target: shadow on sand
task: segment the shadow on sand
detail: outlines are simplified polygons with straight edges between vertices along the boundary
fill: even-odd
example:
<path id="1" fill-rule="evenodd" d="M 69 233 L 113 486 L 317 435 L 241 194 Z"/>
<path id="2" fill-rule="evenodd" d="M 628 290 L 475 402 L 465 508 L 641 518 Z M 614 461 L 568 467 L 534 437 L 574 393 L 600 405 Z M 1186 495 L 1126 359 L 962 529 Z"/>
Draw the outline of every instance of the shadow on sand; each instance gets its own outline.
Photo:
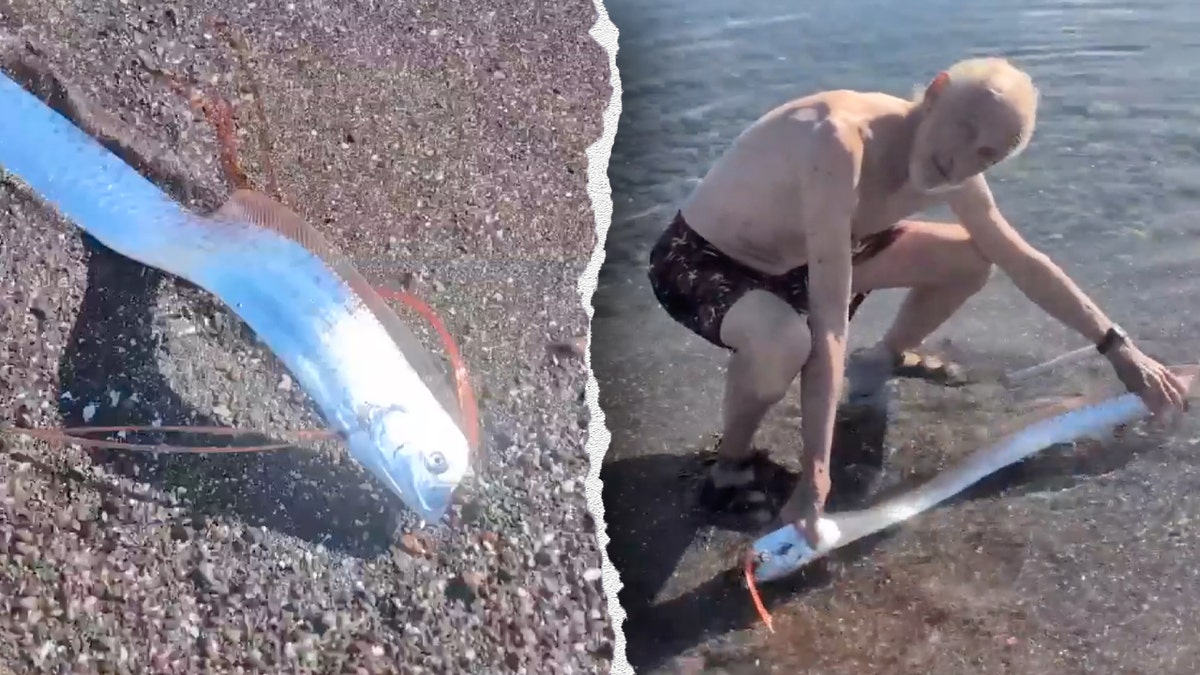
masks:
<path id="1" fill-rule="evenodd" d="M 694 506 L 699 480 L 708 452 L 687 454 L 655 454 L 616 460 L 602 467 L 606 528 L 611 539 L 607 550 L 624 584 L 618 598 L 628 617 L 624 625 L 628 660 L 639 672 L 654 669 L 691 648 L 760 622 L 742 578 L 738 555 L 763 528 L 716 525 Z M 1104 474 L 1127 465 L 1137 453 L 1136 443 L 1124 443 L 1119 447 L 1050 448 L 1024 462 L 996 472 L 937 508 L 996 496 L 1067 489 L 1086 477 Z M 787 578 L 759 586 L 763 601 L 769 610 L 795 600 L 830 583 L 839 568 L 864 559 L 899 528 L 894 528 L 846 547 Z M 873 450 L 852 444 L 882 443 L 883 433 L 858 434 L 855 424 L 886 428 L 887 421 L 859 419 L 842 419 L 835 437 L 834 453 Z M 872 494 L 846 495 L 837 506 L 831 499 L 830 512 L 853 509 L 915 487 L 931 475 L 880 488 Z M 768 484 L 772 505 L 775 509 L 785 501 L 800 477 L 775 463 Z M 680 563 L 686 551 L 694 546 L 703 549 L 709 559 L 721 560 L 720 569 L 708 567 L 700 572 Z M 670 581 L 684 584 L 689 590 L 667 601 L 654 601 Z M 681 581 L 672 579 L 680 568 Z"/>

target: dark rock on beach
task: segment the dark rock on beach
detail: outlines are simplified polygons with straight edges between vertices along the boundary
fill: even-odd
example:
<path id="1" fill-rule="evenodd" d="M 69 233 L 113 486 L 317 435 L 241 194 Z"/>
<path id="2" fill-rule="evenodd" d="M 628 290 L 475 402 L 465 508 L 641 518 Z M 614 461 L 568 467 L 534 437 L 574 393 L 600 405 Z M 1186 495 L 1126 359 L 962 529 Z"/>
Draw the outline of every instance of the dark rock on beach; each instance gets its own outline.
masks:
<path id="1" fill-rule="evenodd" d="M 212 128 L 153 72 L 169 71 L 233 101 L 245 174 L 262 190 L 276 174 L 280 199 L 346 252 L 373 283 L 414 291 L 438 312 L 464 352 L 480 402 L 486 448 L 481 480 L 464 490 L 447 526 L 423 527 L 333 442 L 315 442 L 268 454 L 181 455 L 98 451 L 0 433 L 0 672 L 493 672 L 608 673 L 614 638 L 598 573 L 601 557 L 586 500 L 586 368 L 578 340 L 588 322 L 576 286 L 596 242 L 586 183 L 586 148 L 599 137 L 610 92 L 605 52 L 587 33 L 597 15 L 590 4 L 227 2 L 171 3 L 14 0 L 0 4 L 0 68 L 69 116 L 176 198 L 204 212 L 228 196 Z M 321 420 L 302 390 L 230 310 L 190 285 L 122 258 L 81 234 L 9 176 L 0 176 L 0 427 L 48 428 L 75 425 L 230 425 L 265 432 L 322 428 Z M 246 37 L 248 70 L 213 22 L 219 17 Z M 415 313 L 397 308 L 435 355 L 443 354 L 436 335 Z M 214 439 L 189 433 L 171 442 L 211 443 Z"/>

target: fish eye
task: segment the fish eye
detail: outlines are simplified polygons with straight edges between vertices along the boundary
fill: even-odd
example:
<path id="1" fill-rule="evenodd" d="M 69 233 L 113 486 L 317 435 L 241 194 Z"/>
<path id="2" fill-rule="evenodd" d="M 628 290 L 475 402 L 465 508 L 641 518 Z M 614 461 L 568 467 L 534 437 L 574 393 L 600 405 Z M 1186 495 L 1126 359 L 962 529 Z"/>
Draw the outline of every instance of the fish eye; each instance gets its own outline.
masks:
<path id="1" fill-rule="evenodd" d="M 429 471 L 435 474 L 441 474 L 448 470 L 448 461 L 443 453 L 435 451 L 427 455 L 425 459 L 426 467 Z"/>

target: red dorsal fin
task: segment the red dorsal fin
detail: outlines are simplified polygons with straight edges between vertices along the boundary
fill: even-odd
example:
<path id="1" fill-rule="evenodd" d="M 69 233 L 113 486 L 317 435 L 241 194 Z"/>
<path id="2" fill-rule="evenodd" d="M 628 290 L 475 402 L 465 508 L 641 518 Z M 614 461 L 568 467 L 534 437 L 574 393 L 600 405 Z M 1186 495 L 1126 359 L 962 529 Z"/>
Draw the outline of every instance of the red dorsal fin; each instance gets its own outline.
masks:
<path id="1" fill-rule="evenodd" d="M 319 232 L 287 207 L 259 192 L 250 190 L 237 190 L 223 206 L 214 213 L 215 218 L 243 222 L 274 231 L 301 245 L 322 260 L 344 280 L 372 311 L 401 350 L 405 357 L 450 415 L 462 425 L 455 396 L 444 370 L 437 362 L 395 312 L 346 257 L 332 247 Z"/>

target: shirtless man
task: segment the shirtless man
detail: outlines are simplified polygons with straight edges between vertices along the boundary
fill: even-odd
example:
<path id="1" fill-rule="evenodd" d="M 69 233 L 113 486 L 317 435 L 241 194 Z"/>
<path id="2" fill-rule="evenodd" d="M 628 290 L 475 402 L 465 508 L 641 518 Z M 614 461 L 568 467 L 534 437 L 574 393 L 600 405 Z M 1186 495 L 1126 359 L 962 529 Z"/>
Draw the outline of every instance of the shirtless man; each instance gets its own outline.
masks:
<path id="1" fill-rule="evenodd" d="M 914 102 L 879 93 L 830 91 L 795 100 L 770 111 L 744 131 L 707 174 L 651 251 L 649 275 L 656 297 L 673 318 L 713 344 L 731 350 L 724 400 L 724 428 L 713 469 L 706 479 L 704 500 L 713 508 L 730 508 L 760 492 L 751 440 L 769 408 L 783 398 L 795 376 L 801 376 L 803 479 L 780 515 L 817 544 L 815 525 L 830 491 L 830 449 L 845 367 L 848 322 L 867 293 L 875 289 L 910 288 L 891 328 L 876 345 L 854 355 L 849 368 L 851 397 L 873 395 L 894 373 L 902 354 L 915 348 L 987 283 L 993 266 L 1000 268 L 1034 304 L 1096 345 L 1109 360 L 1122 383 L 1157 413 L 1183 405 L 1183 386 L 1165 367 L 1142 353 L 1054 262 L 1027 243 L 1000 213 L 982 172 L 1024 150 L 1035 127 L 1038 93 L 1029 76 L 1001 58 L 966 60 L 937 75 Z M 908 220 L 908 216 L 945 202 L 960 221 L 958 225 Z"/>

